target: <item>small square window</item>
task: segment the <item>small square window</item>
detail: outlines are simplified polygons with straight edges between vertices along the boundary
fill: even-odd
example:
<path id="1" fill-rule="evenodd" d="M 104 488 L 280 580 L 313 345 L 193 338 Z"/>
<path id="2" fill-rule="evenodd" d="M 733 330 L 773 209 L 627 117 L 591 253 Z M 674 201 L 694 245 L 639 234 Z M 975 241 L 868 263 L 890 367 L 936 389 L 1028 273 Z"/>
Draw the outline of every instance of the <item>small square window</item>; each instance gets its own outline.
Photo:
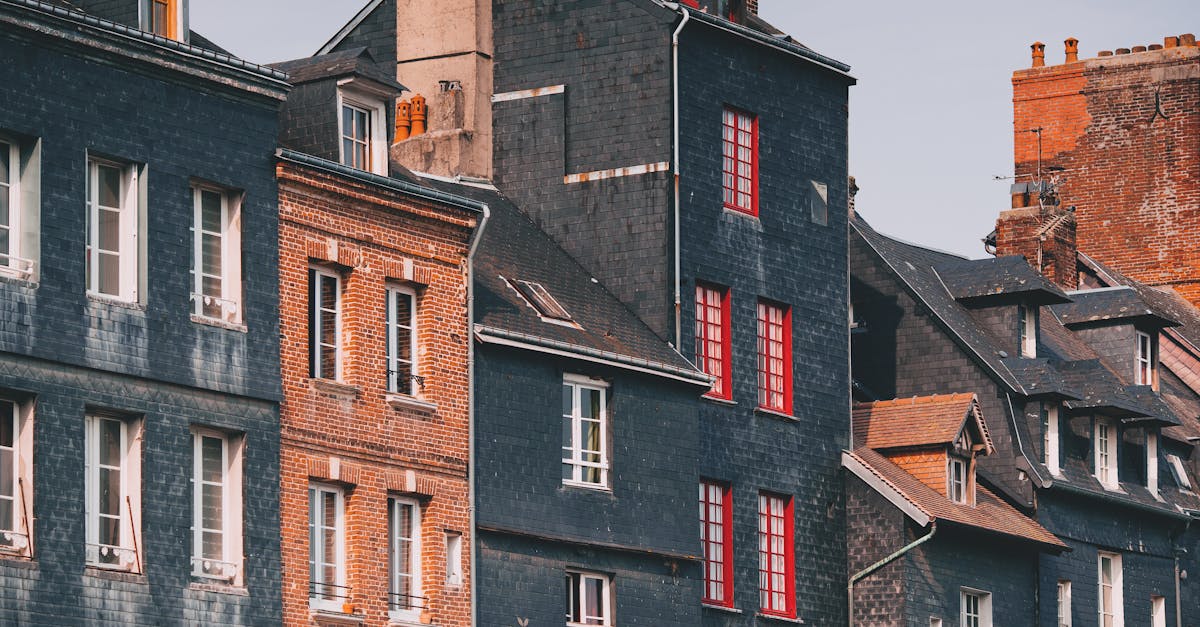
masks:
<path id="1" fill-rule="evenodd" d="M 322 267 L 309 267 L 309 328 L 310 374 L 312 378 L 336 380 L 341 379 L 341 275 Z"/>
<path id="2" fill-rule="evenodd" d="M 141 277 L 139 244 L 142 228 L 140 216 L 141 188 L 139 167 L 96 158 L 88 158 L 87 209 L 87 289 L 89 293 L 124 301 L 138 302 Z"/>
<path id="3" fill-rule="evenodd" d="M 567 571 L 565 576 L 566 592 L 566 624 L 571 627 L 582 626 L 610 626 L 614 624 L 612 619 L 611 578 L 606 575 L 585 572 Z"/>
<path id="4" fill-rule="evenodd" d="M 947 466 L 947 496 L 952 502 L 962 504 L 973 504 L 973 499 L 970 493 L 972 485 L 971 479 L 968 475 L 969 467 L 967 460 L 956 457 L 950 457 Z"/>
<path id="5" fill-rule="evenodd" d="M 790 415 L 792 411 L 791 310 L 788 306 L 760 299 L 758 305 L 757 336 L 757 363 L 758 407 Z"/>
<path id="6" fill-rule="evenodd" d="M 722 158 L 722 181 L 724 206 L 735 211 L 757 216 L 758 212 L 757 192 L 758 150 L 758 130 L 757 117 L 752 114 L 726 106 L 723 111 Z"/>
<path id="7" fill-rule="evenodd" d="M 101 568 L 142 573 L 140 525 L 141 521 L 140 500 L 141 495 L 140 438 L 141 421 L 112 415 L 89 414 L 85 417 L 86 521 L 86 560 L 88 565 Z"/>
<path id="8" fill-rule="evenodd" d="M 609 448 L 608 442 L 607 385 L 602 381 L 574 375 L 565 375 L 563 385 L 562 479 L 564 484 L 586 487 L 608 488 Z"/>
<path id="9" fill-rule="evenodd" d="M 728 289 L 701 283 L 696 284 L 695 358 L 697 365 L 707 374 L 715 378 L 708 394 L 713 397 L 727 400 L 732 398 L 731 379 L 731 339 L 730 294 Z"/>
<path id="10" fill-rule="evenodd" d="M 195 186 L 193 190 L 194 205 L 192 282 L 193 315 L 238 325 L 242 318 L 240 195 L 208 186 Z"/>
<path id="11" fill-rule="evenodd" d="M 1182 490 L 1190 491 L 1192 488 L 1192 483 L 1182 459 L 1178 455 L 1172 454 L 1167 454 L 1166 457 L 1173 481 Z"/>
<path id="12" fill-rule="evenodd" d="M 192 573 L 195 577 L 235 583 L 241 583 L 242 536 L 241 527 L 242 516 L 241 445 L 242 439 L 216 430 L 197 428 L 193 430 L 193 516 Z"/>
<path id="13" fill-rule="evenodd" d="M 545 320 L 569 322 L 573 320 L 571 315 L 549 292 L 542 284 L 523 280 L 514 280 L 512 284 L 518 292 L 538 313 Z"/>

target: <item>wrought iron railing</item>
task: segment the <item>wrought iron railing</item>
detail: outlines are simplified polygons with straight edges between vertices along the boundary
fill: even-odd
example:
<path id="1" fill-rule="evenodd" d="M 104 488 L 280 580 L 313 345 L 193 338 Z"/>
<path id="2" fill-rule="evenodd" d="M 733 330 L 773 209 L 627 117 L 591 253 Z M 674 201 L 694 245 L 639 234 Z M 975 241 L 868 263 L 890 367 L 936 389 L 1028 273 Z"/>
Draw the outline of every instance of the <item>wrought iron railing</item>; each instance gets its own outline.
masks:
<path id="1" fill-rule="evenodd" d="M 239 307 L 239 302 L 235 300 L 222 298 L 198 293 L 191 293 L 191 300 L 195 303 L 194 314 L 230 323 L 236 323 Z"/>
<path id="2" fill-rule="evenodd" d="M 134 572 L 138 564 L 137 549 L 105 544 L 99 544 L 87 543 L 86 548 L 87 553 L 86 560 L 89 565 L 104 568 Z"/>
<path id="3" fill-rule="evenodd" d="M 24 553 L 29 545 L 29 539 L 28 535 L 20 532 L 9 530 L 0 530 L 0 551 L 10 553 Z"/>
<path id="4" fill-rule="evenodd" d="M 194 557 L 191 559 L 192 571 L 192 575 L 196 577 L 225 581 L 232 581 L 236 578 L 239 568 L 238 564 L 230 562 L 199 557 Z"/>
<path id="5" fill-rule="evenodd" d="M 333 602 L 341 603 L 350 599 L 351 587 L 338 585 L 322 582 L 310 581 L 309 586 L 309 596 L 311 600 Z"/>
<path id="6" fill-rule="evenodd" d="M 34 261 L 27 259 L 7 254 L 0 253 L 0 272 L 7 272 L 14 273 L 23 278 L 28 278 L 32 276 L 36 265 Z"/>
<path id="7" fill-rule="evenodd" d="M 387 373 L 387 377 L 389 392 L 412 395 L 418 390 L 424 391 L 425 381 L 425 377 L 417 374 L 403 374 L 403 372 L 389 368 Z"/>
<path id="8" fill-rule="evenodd" d="M 428 597 L 414 595 L 402 593 L 390 592 L 388 595 L 388 605 L 390 611 L 400 611 L 421 610 L 428 609 Z"/>

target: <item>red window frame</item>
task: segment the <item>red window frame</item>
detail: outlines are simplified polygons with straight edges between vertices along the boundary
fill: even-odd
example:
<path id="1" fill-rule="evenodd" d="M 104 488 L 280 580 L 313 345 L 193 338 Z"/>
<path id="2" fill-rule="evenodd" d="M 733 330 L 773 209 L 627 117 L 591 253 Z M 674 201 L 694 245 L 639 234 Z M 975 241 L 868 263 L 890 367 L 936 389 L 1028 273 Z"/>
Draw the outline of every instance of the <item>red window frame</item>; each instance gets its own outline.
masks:
<path id="1" fill-rule="evenodd" d="M 794 504 L 792 497 L 760 490 L 759 497 L 759 526 L 758 530 L 759 568 L 759 597 L 760 613 L 788 618 L 795 618 Z M 783 598 L 781 604 L 777 601 L 780 594 Z"/>
<path id="2" fill-rule="evenodd" d="M 731 334 L 730 289 L 701 282 L 696 283 L 695 341 L 695 363 L 705 373 L 715 377 L 712 387 L 705 395 L 726 400 L 732 399 L 731 372 Z"/>
<path id="3" fill-rule="evenodd" d="M 722 197 L 725 208 L 758 217 L 758 119 L 756 115 L 730 106 L 725 106 L 722 115 Z"/>
<path id="4" fill-rule="evenodd" d="M 731 487 L 727 484 L 709 480 L 701 480 L 699 506 L 704 575 L 703 603 L 725 607 L 733 607 L 732 499 Z"/>
<path id="5" fill-rule="evenodd" d="M 757 309 L 757 399 L 759 408 L 789 415 L 792 415 L 792 366 L 791 307 L 764 299 L 759 299 Z"/>

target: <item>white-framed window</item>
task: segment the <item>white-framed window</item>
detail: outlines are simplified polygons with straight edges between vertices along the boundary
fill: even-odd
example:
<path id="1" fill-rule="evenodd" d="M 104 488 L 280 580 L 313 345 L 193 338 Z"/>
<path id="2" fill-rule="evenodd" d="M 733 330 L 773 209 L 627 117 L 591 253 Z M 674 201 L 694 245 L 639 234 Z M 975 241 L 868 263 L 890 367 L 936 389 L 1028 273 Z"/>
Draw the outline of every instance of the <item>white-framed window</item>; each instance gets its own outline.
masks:
<path id="1" fill-rule="evenodd" d="M 102 414 L 87 414 L 85 418 L 86 534 L 86 561 L 89 566 L 133 572 L 142 572 L 140 549 L 142 545 L 140 533 L 141 513 L 140 509 L 141 477 L 140 458 L 141 420 Z"/>
<path id="2" fill-rule="evenodd" d="M 28 405 L 0 397 L 0 555 L 29 556 L 32 543 L 32 443 L 32 420 Z"/>
<path id="3" fill-rule="evenodd" d="M 87 287 L 88 293 L 131 302 L 138 301 L 140 277 L 140 175 L 138 167 L 89 156 L 88 163 L 87 208 Z"/>
<path id="4" fill-rule="evenodd" d="M 40 216 L 40 142 L 33 140 L 23 140 L 0 133 L 0 275 L 8 275 L 27 280 L 37 281 L 37 260 L 39 256 Z"/>
<path id="5" fill-rule="evenodd" d="M 1192 484 L 1183 462 L 1179 456 L 1174 454 L 1168 453 L 1166 458 L 1170 472 L 1175 483 L 1181 490 L 1190 491 L 1192 488 Z"/>
<path id="6" fill-rule="evenodd" d="M 950 455 L 947 466 L 947 496 L 953 502 L 963 504 L 971 504 L 972 500 L 969 493 L 970 487 L 970 479 L 968 475 L 968 462 L 961 458 Z"/>
<path id="7" fill-rule="evenodd" d="M 1119 488 L 1117 452 L 1117 446 L 1119 435 L 1116 425 L 1112 420 L 1098 417 L 1095 421 L 1094 440 L 1094 475 L 1106 489 L 1115 490 Z"/>
<path id="8" fill-rule="evenodd" d="M 340 88 L 338 95 L 340 150 L 340 161 L 343 165 L 381 175 L 388 175 L 386 125 L 386 115 L 383 102 L 376 98 L 360 92 Z"/>
<path id="9" fill-rule="evenodd" d="M 579 571 L 567 571 L 565 576 L 566 592 L 566 624 L 571 627 L 580 626 L 610 626 L 614 624 L 612 616 L 611 581 L 610 577 L 602 574 Z"/>
<path id="10" fill-rule="evenodd" d="M 965 627 L 992 627 L 992 601 L 990 593 L 978 590 L 965 588 L 960 590 L 960 626 Z"/>
<path id="11" fill-rule="evenodd" d="M 1154 428 L 1147 428 L 1145 438 L 1146 468 L 1146 487 L 1151 494 L 1157 497 L 1159 493 L 1159 433 Z"/>
<path id="12" fill-rule="evenodd" d="M 1166 616 L 1166 612 L 1165 597 L 1158 595 L 1151 595 L 1151 627 L 1167 627 Z"/>
<path id="13" fill-rule="evenodd" d="M 338 380 L 341 378 L 341 324 L 341 276 L 328 269 L 314 266 L 309 268 L 309 327 L 310 373 L 311 378 Z"/>
<path id="14" fill-rule="evenodd" d="M 422 596 L 420 564 L 421 564 L 420 505 L 416 500 L 391 496 L 388 500 L 389 595 L 389 618 L 418 622 L 421 610 L 428 606 Z"/>
<path id="15" fill-rule="evenodd" d="M 563 386 L 563 403 L 562 464 L 564 484 L 605 489 L 608 485 L 608 439 L 607 383 L 602 380 L 575 375 L 564 375 Z"/>
<path id="16" fill-rule="evenodd" d="M 194 204 L 192 276 L 193 280 L 192 301 L 192 313 L 198 316 L 233 324 L 241 323 L 241 258 L 240 195 L 213 187 L 196 185 L 193 189 Z"/>
<path id="17" fill-rule="evenodd" d="M 1021 357 L 1030 358 L 1035 358 L 1037 354 L 1036 346 L 1037 342 L 1038 314 L 1038 308 L 1024 305 L 1018 305 L 1017 313 L 1018 317 L 1019 350 Z"/>
<path id="18" fill-rule="evenodd" d="M 1136 361 L 1135 384 L 1140 385 L 1155 385 L 1155 371 L 1157 358 L 1155 337 L 1149 334 L 1139 331 L 1136 334 Z"/>
<path id="19" fill-rule="evenodd" d="M 322 484 L 309 484 L 309 567 L 310 575 L 309 590 L 310 608 L 337 612 L 341 611 L 343 603 L 349 599 L 349 589 L 346 585 L 345 550 L 345 527 L 344 494 L 340 488 Z"/>
<path id="20" fill-rule="evenodd" d="M 450 531 L 446 533 L 446 584 L 452 586 L 457 586 L 463 584 L 463 542 L 462 533 Z"/>
<path id="21" fill-rule="evenodd" d="M 193 440 L 193 507 L 191 572 L 194 577 L 240 583 L 242 579 L 241 564 L 242 560 L 241 453 L 241 438 L 212 429 L 194 428 L 192 432 Z"/>
<path id="22" fill-rule="evenodd" d="M 1041 413 L 1043 425 L 1044 443 L 1044 461 L 1049 471 L 1054 475 L 1059 475 L 1061 471 L 1061 463 L 1059 409 L 1058 404 L 1048 403 L 1041 403 Z"/>
<path id="23" fill-rule="evenodd" d="M 139 0 L 139 28 L 144 31 L 152 33 L 173 40 L 184 41 L 183 30 L 183 12 L 185 0 Z"/>
<path id="24" fill-rule="evenodd" d="M 1100 552 L 1098 556 L 1098 603 L 1099 627 L 1123 627 L 1123 581 L 1121 555 L 1113 553 Z"/>
<path id="25" fill-rule="evenodd" d="M 1057 583 L 1057 617 L 1058 627 L 1072 627 L 1072 621 L 1071 580 L 1059 580 Z"/>
<path id="26" fill-rule="evenodd" d="M 943 620 L 939 617 L 930 617 L 930 621 L 929 623 L 930 627 L 943 627 Z"/>
<path id="27" fill-rule="evenodd" d="M 417 296 L 415 290 L 404 286 L 393 285 L 386 288 L 387 302 L 386 308 L 387 324 L 387 388 L 389 392 L 414 396 L 420 381 L 417 366 Z"/>

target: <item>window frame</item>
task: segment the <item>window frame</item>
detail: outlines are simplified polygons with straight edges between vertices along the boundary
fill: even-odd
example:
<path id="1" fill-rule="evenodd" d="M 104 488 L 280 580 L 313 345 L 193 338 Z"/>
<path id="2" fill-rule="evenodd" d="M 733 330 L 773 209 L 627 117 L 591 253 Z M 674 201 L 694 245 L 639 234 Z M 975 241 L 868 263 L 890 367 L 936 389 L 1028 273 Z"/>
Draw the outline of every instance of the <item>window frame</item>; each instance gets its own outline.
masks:
<path id="1" fill-rule="evenodd" d="M 1157 388 L 1157 347 L 1156 336 L 1139 330 L 1135 332 L 1135 385 L 1147 385 Z"/>
<path id="2" fill-rule="evenodd" d="M 1058 627 L 1072 627 L 1072 613 L 1071 580 L 1058 580 L 1056 590 L 1056 606 Z"/>
<path id="3" fill-rule="evenodd" d="M 704 479 L 699 482 L 700 497 L 699 501 L 701 532 L 703 582 L 702 604 L 730 608 L 734 606 L 734 592 L 732 518 L 732 489 L 730 483 Z M 712 559 L 714 546 L 719 547 L 719 560 Z M 713 507 L 717 510 L 720 520 L 716 521 L 712 520 Z M 714 540 L 710 532 L 715 530 L 720 534 L 720 540 Z M 715 581 L 710 577 L 717 571 L 721 576 L 721 581 Z M 720 495 L 720 502 L 715 502 L 712 497 L 714 493 Z M 712 595 L 712 591 L 719 591 L 720 597 Z"/>
<path id="4" fill-rule="evenodd" d="M 957 504 L 970 505 L 974 503 L 971 497 L 971 483 L 969 475 L 970 464 L 968 460 L 954 455 L 947 455 L 946 495 L 949 500 Z M 959 476 L 954 475 L 957 468 L 960 472 Z"/>
<path id="5" fill-rule="evenodd" d="M 342 275 L 328 268 L 317 265 L 310 265 L 308 269 L 309 295 L 308 311 L 309 325 L 309 378 L 341 381 L 343 373 L 343 320 Z M 331 377 L 321 369 L 321 363 L 324 352 L 323 345 L 320 340 L 323 329 L 321 325 L 321 313 L 326 310 L 321 306 L 320 292 L 323 279 L 332 279 L 334 283 L 335 302 L 333 311 L 334 319 L 334 344 L 332 348 L 334 359 L 334 371 Z"/>
<path id="6" fill-rule="evenodd" d="M 193 193 L 193 250 L 191 272 L 193 282 L 191 298 L 192 302 L 192 315 L 207 320 L 212 320 L 235 325 L 241 324 L 243 319 L 242 306 L 241 209 L 243 201 L 240 193 L 212 185 L 194 183 L 192 187 Z M 221 282 L 221 292 L 219 296 L 204 294 L 204 279 L 208 276 L 204 272 L 203 245 L 204 235 L 218 235 L 220 243 L 221 274 L 217 276 Z M 205 193 L 217 194 L 221 203 L 221 233 L 216 233 L 203 229 L 203 197 Z M 221 310 L 221 314 L 216 316 L 210 315 L 205 311 L 210 299 L 215 299 Z"/>
<path id="7" fill-rule="evenodd" d="M 561 463 L 572 467 L 572 479 L 563 478 L 562 483 L 568 486 L 594 489 L 609 490 L 610 448 L 609 442 L 610 420 L 608 406 L 609 382 L 581 375 L 563 374 L 563 388 L 571 387 L 572 393 L 572 415 L 563 414 L 563 419 L 571 419 L 571 444 L 562 448 L 565 454 Z M 598 391 L 600 400 L 599 433 L 600 448 L 599 452 L 600 462 L 588 462 L 583 460 L 582 427 L 583 417 L 581 411 L 582 403 L 581 390 Z M 599 481 L 588 481 L 584 479 L 586 468 L 598 468 Z M 588 454 L 598 451 L 588 450 Z"/>
<path id="8" fill-rule="evenodd" d="M 731 289 L 706 282 L 696 281 L 695 341 L 695 359 L 700 369 L 707 374 L 714 377 L 713 385 L 704 396 L 725 400 L 732 400 Z M 707 349 L 714 345 L 719 355 L 713 357 Z M 709 336 L 715 326 L 720 335 L 715 339 Z M 708 319 L 715 311 L 720 320 L 714 322 Z M 718 301 L 714 306 L 709 297 L 715 297 Z"/>
<path id="9" fill-rule="evenodd" d="M 567 596 L 566 603 L 566 626 L 571 627 L 581 627 L 610 626 L 614 624 L 612 608 L 614 604 L 612 598 L 613 592 L 612 577 L 606 574 L 569 568 L 565 571 Z M 600 602 L 599 607 L 604 615 L 600 616 L 588 616 L 583 614 L 583 609 L 586 605 L 586 598 L 587 586 L 585 585 L 588 580 L 601 581 Z M 580 613 L 579 620 L 573 620 L 574 599 L 580 599 Z M 589 622 L 597 618 L 603 622 Z"/>
<path id="10" fill-rule="evenodd" d="M 192 508 L 191 576 L 201 579 L 213 579 L 239 585 L 243 583 L 242 544 L 242 510 L 241 437 L 215 429 L 203 427 L 193 427 Z M 221 511 L 222 535 L 221 558 L 206 557 L 202 554 L 205 531 L 212 531 L 203 528 L 203 492 L 195 487 L 209 483 L 203 480 L 203 442 L 206 438 L 220 440 L 222 453 Z M 221 562 L 214 565 L 224 570 L 220 572 L 211 572 L 210 562 Z"/>
<path id="11" fill-rule="evenodd" d="M 809 199 L 810 221 L 819 226 L 828 226 L 829 222 L 828 186 L 826 183 L 814 180 L 810 180 L 808 199 Z"/>
<path id="12" fill-rule="evenodd" d="M 345 537 L 346 526 L 345 509 L 345 492 L 341 487 L 325 483 L 311 482 L 308 487 L 309 501 L 308 513 L 309 523 L 309 608 L 316 610 L 340 612 L 344 601 L 349 600 L 349 589 L 346 582 L 347 575 Z M 326 494 L 332 494 L 334 498 L 334 516 L 335 520 L 334 535 L 334 583 L 323 580 L 322 568 L 315 568 L 319 548 L 323 552 L 325 546 L 322 534 L 314 534 L 314 529 L 317 525 L 314 516 L 317 512 L 315 497 Z M 318 592 L 319 587 L 333 588 L 334 594 L 321 596 Z M 314 539 L 320 539 L 320 547 L 314 545 Z M 322 579 L 313 580 L 314 572 Z"/>
<path id="13" fill-rule="evenodd" d="M 990 592 L 977 589 L 964 587 L 960 589 L 960 626 L 965 627 L 992 627 L 992 596 Z M 975 599 L 974 613 L 970 612 L 969 599 Z"/>
<path id="14" fill-rule="evenodd" d="M 143 186 L 141 167 L 132 163 L 118 161 L 89 154 L 87 158 L 86 205 L 86 292 L 91 297 L 133 303 L 140 302 L 141 281 L 143 277 L 141 244 L 143 227 L 141 213 Z M 117 207 L 103 207 L 98 199 L 100 168 L 109 168 L 118 170 L 120 174 L 120 194 Z M 118 249 L 114 251 L 101 249 L 99 229 L 100 211 L 118 211 L 117 226 Z M 117 255 L 118 281 L 116 293 L 102 292 L 99 259 L 101 255 Z"/>
<path id="15" fill-rule="evenodd" d="M 1018 349 L 1020 358 L 1037 358 L 1037 341 L 1039 322 L 1039 307 L 1019 304 L 1017 310 L 1018 340 Z"/>
<path id="16" fill-rule="evenodd" d="M 384 102 L 378 97 L 346 85 L 340 85 L 337 94 L 338 162 L 345 166 L 384 176 L 388 175 L 387 139 L 386 134 L 387 115 Z M 365 150 L 368 161 L 365 168 L 348 163 L 345 144 L 348 139 L 353 142 L 358 142 L 354 137 L 346 135 L 344 113 L 346 108 L 365 113 L 368 125 Z"/>
<path id="17" fill-rule="evenodd" d="M 759 492 L 758 498 L 759 614 L 791 619 L 796 617 L 795 588 L 794 501 L 792 496 L 763 490 Z M 782 535 L 775 533 L 772 527 L 772 518 L 782 518 Z M 772 540 L 780 537 L 783 548 L 782 556 L 772 548 Z M 778 572 L 771 564 L 777 556 L 782 558 L 784 567 L 782 572 Z M 774 601 L 775 595 L 784 595 L 784 609 L 777 608 Z M 783 590 L 777 590 L 773 582 L 776 576 L 782 577 L 784 586 Z M 781 503 L 782 515 L 776 515 L 771 507 L 776 502 Z"/>
<path id="18" fill-rule="evenodd" d="M 757 393 L 756 400 L 758 409 L 793 416 L 793 405 L 792 324 L 792 310 L 791 306 L 764 298 L 759 298 L 757 305 L 757 339 L 756 362 Z M 781 361 L 782 390 L 777 390 L 772 387 L 770 366 L 773 360 Z M 770 319 L 770 311 L 780 311 L 780 320 L 778 324 L 781 336 L 777 343 L 769 337 L 769 329 L 773 324 Z M 772 345 L 778 343 L 781 354 L 778 358 L 772 358 L 770 351 Z M 772 403 L 773 395 L 779 395 L 780 404 Z"/>
<path id="19" fill-rule="evenodd" d="M 455 531 L 445 531 L 446 545 L 446 578 L 445 582 L 447 586 L 460 586 L 464 583 L 463 564 L 463 533 Z"/>
<path id="20" fill-rule="evenodd" d="M 1145 431 L 1145 438 L 1144 442 L 1145 452 L 1146 474 L 1146 488 L 1155 498 L 1159 498 L 1159 432 L 1153 427 L 1147 427 Z"/>
<path id="21" fill-rule="evenodd" d="M 721 125 L 722 167 L 722 202 L 725 209 L 754 217 L 759 217 L 759 115 L 725 103 L 722 109 Z M 742 191 L 738 185 L 740 179 L 747 178 L 739 175 L 739 166 L 746 162 L 737 155 L 740 148 L 746 148 L 749 152 L 750 160 L 748 167 L 750 171 L 748 191 Z M 751 137 L 748 145 L 743 144 L 738 134 L 749 131 Z M 746 194 L 749 198 L 747 205 L 740 204 L 739 194 Z M 741 128 L 741 123 L 744 119 L 749 121 L 751 127 L 748 131 Z M 726 176 L 732 177 L 733 187 L 726 186 Z M 732 147 L 732 155 L 725 155 L 727 145 Z M 733 135 L 732 139 L 726 136 L 726 130 L 731 130 Z M 727 192 L 732 192 L 732 202 L 727 196 Z"/>
<path id="22" fill-rule="evenodd" d="M 418 396 L 417 386 L 421 378 L 419 374 L 418 315 L 419 298 L 416 290 L 408 286 L 388 283 L 385 290 L 387 300 L 385 308 L 386 316 L 386 361 L 387 375 L 386 388 L 388 393 L 405 395 L 413 397 Z M 397 344 L 402 326 L 397 319 L 395 300 L 398 295 L 408 296 L 411 302 L 407 333 L 409 340 L 409 357 L 408 364 L 409 370 L 408 391 L 401 389 L 399 378 L 400 371 L 398 365 L 404 361 L 396 353 Z"/>
<path id="23" fill-rule="evenodd" d="M 139 29 L 143 31 L 169 39 L 180 41 L 184 41 L 183 32 L 183 8 L 182 3 L 186 0 L 142 0 L 139 4 Z M 155 4 L 165 5 L 166 13 L 165 20 L 166 32 L 159 32 L 154 21 L 154 12 Z"/>
<path id="24" fill-rule="evenodd" d="M 1099 627 L 1123 627 L 1123 576 L 1121 554 L 1098 550 L 1097 567 L 1097 607 Z M 1110 560 L 1110 570 L 1111 580 L 1106 584 L 1104 577 L 1104 560 Z M 1111 591 L 1110 599 L 1111 607 L 1107 612 L 1105 606 L 1105 587 Z M 1109 625 L 1105 624 L 1105 616 L 1110 617 L 1111 621 Z"/>
<path id="25" fill-rule="evenodd" d="M 85 416 L 85 475 L 85 562 L 88 567 L 137 573 L 143 572 L 141 530 L 141 420 L 102 412 L 87 412 Z M 100 427 L 105 422 L 120 424 L 119 462 L 117 466 L 106 465 L 119 471 L 118 487 L 120 491 L 117 510 L 118 544 L 104 544 L 100 542 L 100 517 L 112 518 L 111 514 L 99 513 L 100 499 L 99 487 L 101 466 L 99 459 Z M 106 551 L 118 561 L 114 562 L 101 561 Z"/>
<path id="26" fill-rule="evenodd" d="M 8 251 L 0 250 L 0 273 L 25 273 L 18 270 L 15 262 L 22 260 L 22 226 L 23 210 L 21 199 L 21 155 L 20 144 L 6 135 L 0 134 L 0 150 L 8 153 L 8 181 L 0 180 L 0 187 L 8 202 L 8 224 L 0 225 L 0 229 L 8 230 Z M 9 147 L 5 151 L 4 146 Z"/>
<path id="27" fill-rule="evenodd" d="M 1191 479 L 1187 473 L 1186 467 L 1181 457 L 1173 453 L 1166 453 L 1165 456 L 1173 478 L 1178 488 L 1182 491 L 1189 492 L 1193 490 Z"/>
<path id="28" fill-rule="evenodd" d="M 33 519 L 33 463 L 32 403 L 6 397 L 0 397 L 0 415 L 0 420 L 6 420 L 10 428 L 11 445 L 5 445 L 0 440 L 0 450 L 7 449 L 10 459 L 8 471 L 12 474 L 6 486 L 11 495 L 0 498 L 10 502 L 10 520 L 0 520 L 0 555 L 8 557 L 32 557 L 33 531 L 31 523 Z"/>
<path id="29" fill-rule="evenodd" d="M 1061 438 L 1060 409 L 1058 403 L 1041 403 L 1041 410 L 1043 422 L 1043 432 L 1044 462 L 1051 474 L 1055 476 L 1061 475 Z"/>
<path id="30" fill-rule="evenodd" d="M 421 613 L 425 608 L 422 584 L 422 514 L 420 502 L 415 499 L 389 494 L 387 501 L 388 513 L 388 611 L 389 619 L 414 622 L 419 622 Z M 411 508 L 410 526 L 406 540 L 408 544 L 410 572 L 400 573 L 397 548 L 400 535 L 398 510 L 402 507 Z M 403 607 L 402 603 L 392 600 L 402 595 L 398 592 L 402 577 L 407 577 L 409 582 L 408 607 Z"/>
<path id="31" fill-rule="evenodd" d="M 1119 475 L 1118 444 L 1120 437 L 1119 429 L 1115 421 L 1110 419 L 1097 417 L 1094 422 L 1093 435 L 1093 454 L 1094 458 L 1093 475 L 1106 490 L 1114 491 L 1119 489 Z"/>

